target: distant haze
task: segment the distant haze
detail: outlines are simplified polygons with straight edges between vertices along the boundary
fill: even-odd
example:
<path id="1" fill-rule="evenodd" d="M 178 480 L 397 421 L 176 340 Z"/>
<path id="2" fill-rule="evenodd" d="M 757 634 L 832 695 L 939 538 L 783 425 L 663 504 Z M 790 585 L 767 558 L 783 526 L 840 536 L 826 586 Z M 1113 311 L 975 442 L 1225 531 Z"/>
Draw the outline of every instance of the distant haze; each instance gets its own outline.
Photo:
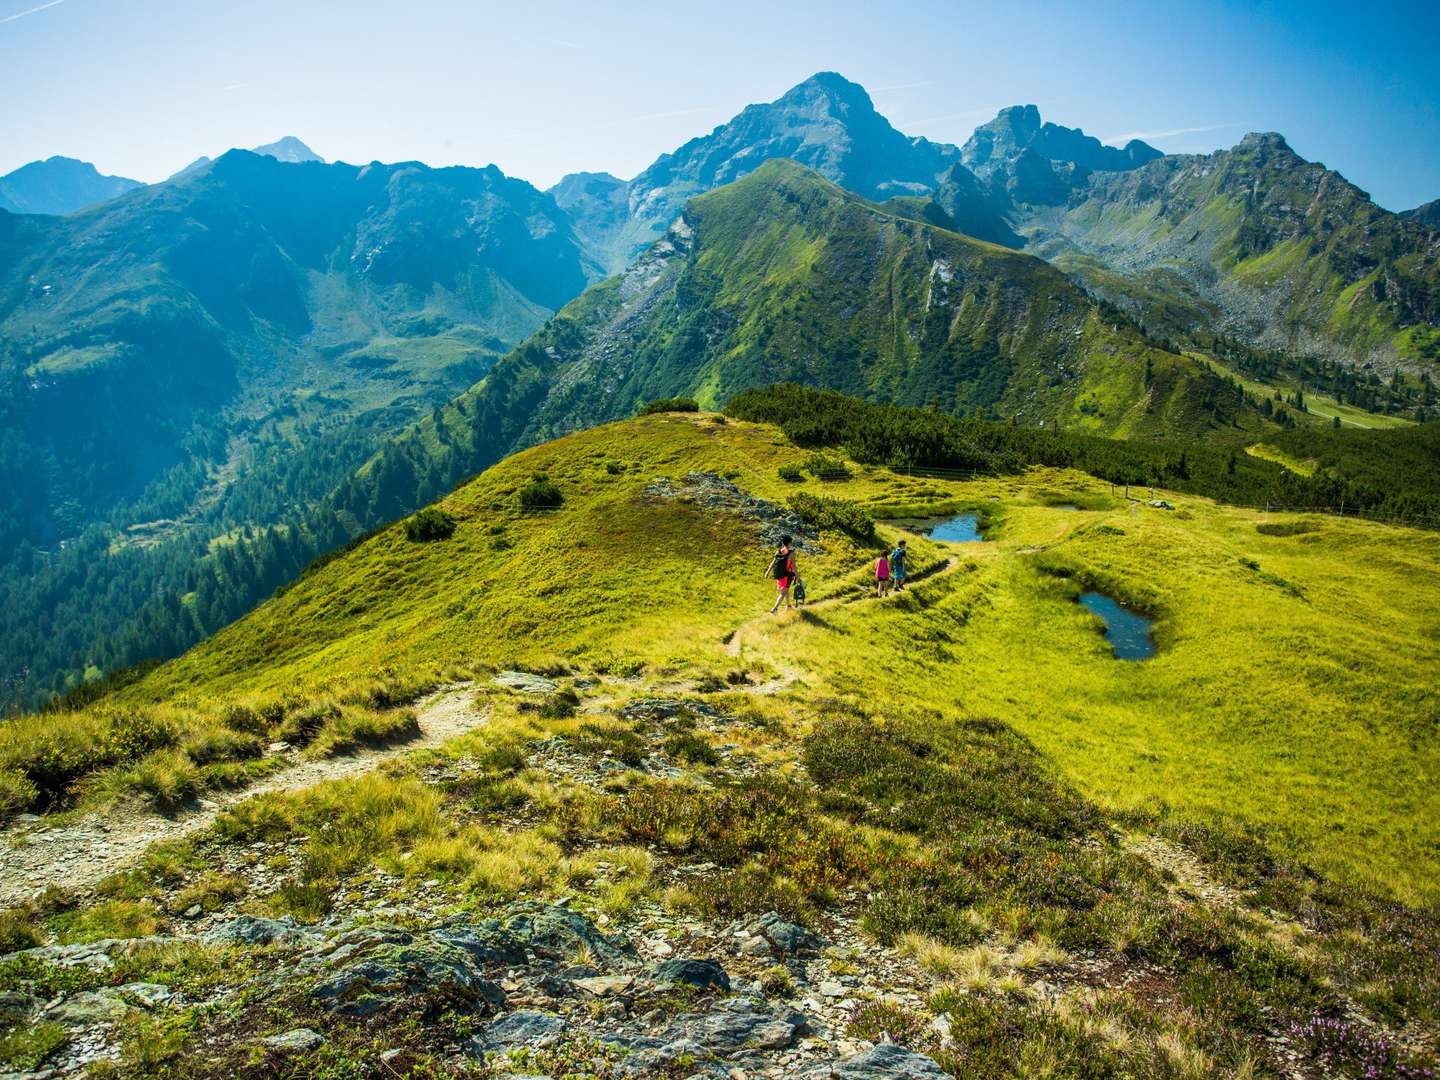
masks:
<path id="1" fill-rule="evenodd" d="M 1323 2 L 1054 5 L 1023 0 L 1003 5 L 925 1 L 894 15 L 865 4 L 729 4 L 724 11 L 647 2 L 615 7 L 556 2 L 535 13 L 514 5 L 427 0 L 409 3 L 256 0 L 242 7 L 167 0 L 0 0 L 0 135 L 0 173 L 59 153 L 95 163 L 103 173 L 154 181 L 233 146 L 255 146 L 292 132 L 328 160 L 487 164 L 545 188 L 570 171 L 603 170 L 628 178 L 693 135 L 704 134 L 749 103 L 769 100 L 816 70 L 836 70 L 868 87 L 879 109 L 902 131 L 959 144 L 1002 105 L 1035 102 L 1044 116 L 1118 144 L 1136 136 L 1170 153 L 1232 146 L 1248 130 L 1279 130 L 1302 155 L 1338 169 L 1393 210 L 1440 198 L 1440 83 L 1433 70 L 1440 30 L 1431 5 L 1408 0 L 1367 9 Z"/>

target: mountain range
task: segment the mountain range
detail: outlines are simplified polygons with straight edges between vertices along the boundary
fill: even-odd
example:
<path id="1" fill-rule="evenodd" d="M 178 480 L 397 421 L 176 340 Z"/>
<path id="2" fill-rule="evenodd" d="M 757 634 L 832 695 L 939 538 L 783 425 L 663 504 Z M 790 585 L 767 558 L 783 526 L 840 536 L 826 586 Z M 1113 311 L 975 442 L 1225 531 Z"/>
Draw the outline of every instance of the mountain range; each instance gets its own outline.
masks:
<path id="1" fill-rule="evenodd" d="M 155 653 L 172 653 L 242 613 L 311 558 L 383 520 L 409 511 L 517 447 L 628 413 L 649 397 L 691 395 L 710 405 L 746 388 L 784 379 L 954 412 L 975 411 L 1110 435 L 1238 442 L 1307 414 L 1214 374 L 1210 364 L 1259 355 L 1269 371 L 1354 371 L 1368 402 L 1417 413 L 1429 403 L 1423 377 L 1440 351 L 1436 233 L 1417 212 L 1391 215 L 1335 173 L 1299 158 L 1278 136 L 1256 135 L 1213 155 L 1165 155 L 1138 140 L 1119 148 L 1042 119 L 1034 106 L 1007 107 L 959 147 L 903 135 L 877 112 L 863 87 L 824 72 L 676 149 L 627 182 L 605 173 L 573 173 L 545 193 L 491 168 L 327 164 L 296 138 L 226 155 L 66 217 L 0 212 L 0 537 L 12 554 L 0 568 L 1 669 L 31 668 L 46 688 Z"/>
<path id="2" fill-rule="evenodd" d="M 91 163 L 60 156 L 54 156 L 42 161 L 32 162 L 0 177 L 0 210 L 16 214 L 67 214 L 91 205 L 106 201 L 142 186 L 141 182 L 122 177 L 102 175 Z"/>

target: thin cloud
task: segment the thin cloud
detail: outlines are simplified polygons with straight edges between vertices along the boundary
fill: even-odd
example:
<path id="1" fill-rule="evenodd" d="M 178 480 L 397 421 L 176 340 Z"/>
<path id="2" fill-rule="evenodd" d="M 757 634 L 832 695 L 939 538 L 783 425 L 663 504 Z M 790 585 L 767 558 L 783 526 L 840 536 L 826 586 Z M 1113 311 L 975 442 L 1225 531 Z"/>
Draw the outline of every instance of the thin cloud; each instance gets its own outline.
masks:
<path id="1" fill-rule="evenodd" d="M 871 93 L 879 93 L 909 89 L 920 88 L 935 85 L 935 80 L 920 81 L 902 84 L 896 84 L 871 88 Z"/>
<path id="2" fill-rule="evenodd" d="M 707 105 L 640 115 L 627 118 L 619 123 L 632 123 L 650 120 L 697 114 L 717 111 L 721 106 Z"/>
<path id="3" fill-rule="evenodd" d="M 996 105 L 989 105 L 915 119 L 906 119 L 901 122 L 911 126 L 933 123 L 948 120 L 984 116 L 992 116 L 998 113 L 1002 106 Z"/>
<path id="4" fill-rule="evenodd" d="M 9 23 L 57 6 L 65 2 L 65 0 L 49 0 L 49 2 L 40 5 L 8 16 L 0 17 L 0 24 Z"/>
<path id="5" fill-rule="evenodd" d="M 224 92 L 234 92 L 246 88 L 249 84 L 245 82 L 240 82 L 238 83 L 230 84 L 222 88 Z"/>
<path id="6" fill-rule="evenodd" d="M 1127 132 L 1111 136 L 1101 140 L 1107 144 L 1120 145 L 1135 139 L 1145 140 L 1158 139 L 1230 129 L 1246 126 L 1245 121 L 1159 130 Z"/>

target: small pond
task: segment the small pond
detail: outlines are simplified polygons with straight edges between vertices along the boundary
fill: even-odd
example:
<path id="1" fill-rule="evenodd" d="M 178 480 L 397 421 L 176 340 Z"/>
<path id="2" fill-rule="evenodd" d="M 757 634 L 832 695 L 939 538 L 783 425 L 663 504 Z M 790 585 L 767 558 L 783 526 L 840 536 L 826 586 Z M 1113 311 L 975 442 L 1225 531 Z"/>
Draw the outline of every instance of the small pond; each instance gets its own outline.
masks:
<path id="1" fill-rule="evenodd" d="M 1079 596 L 1079 602 L 1102 619 L 1106 626 L 1105 635 L 1111 645 L 1117 660 L 1143 660 L 1154 655 L 1156 648 L 1150 632 L 1153 620 L 1138 614 L 1111 597 L 1099 592 L 1089 591 Z"/>
<path id="2" fill-rule="evenodd" d="M 888 523 L 911 532 L 926 536 L 934 540 L 946 542 L 974 542 L 983 541 L 984 537 L 979 528 L 978 515 L 974 513 L 964 513 L 947 518 L 913 519 L 894 520 Z"/>

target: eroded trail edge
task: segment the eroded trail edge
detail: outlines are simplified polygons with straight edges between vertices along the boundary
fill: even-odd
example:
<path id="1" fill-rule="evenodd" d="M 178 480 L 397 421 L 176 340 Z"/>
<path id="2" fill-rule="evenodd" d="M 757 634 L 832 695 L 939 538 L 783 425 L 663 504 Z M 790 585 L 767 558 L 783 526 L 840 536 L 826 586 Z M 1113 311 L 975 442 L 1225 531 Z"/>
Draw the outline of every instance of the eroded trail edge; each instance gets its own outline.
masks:
<path id="1" fill-rule="evenodd" d="M 470 683 L 445 687 L 421 699 L 416 706 L 419 735 L 400 744 L 362 750 L 348 756 L 309 760 L 298 759 L 254 785 L 236 792 L 216 793 L 170 816 L 150 808 L 134 806 L 97 812 L 73 824 L 57 827 L 42 822 L 7 829 L 0 838 L 0 906 L 15 906 L 52 885 L 73 893 L 88 892 L 107 876 L 135 864 L 153 844 L 187 837 L 211 825 L 223 811 L 248 799 L 270 793 L 303 789 L 322 782 L 364 774 L 386 761 L 417 750 L 435 747 L 484 723 L 485 714 Z"/>

